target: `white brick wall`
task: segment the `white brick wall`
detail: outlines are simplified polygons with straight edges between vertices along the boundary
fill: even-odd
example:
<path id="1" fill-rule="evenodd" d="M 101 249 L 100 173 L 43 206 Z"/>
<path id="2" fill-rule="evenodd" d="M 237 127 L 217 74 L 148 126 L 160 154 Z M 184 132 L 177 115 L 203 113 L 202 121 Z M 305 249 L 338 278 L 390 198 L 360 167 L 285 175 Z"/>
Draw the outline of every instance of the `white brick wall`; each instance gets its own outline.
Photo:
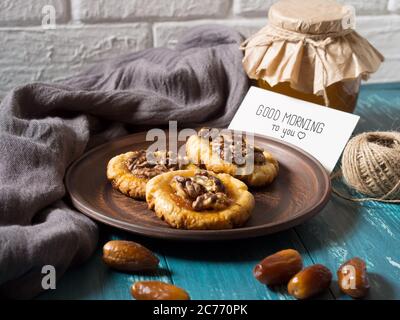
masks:
<path id="1" fill-rule="evenodd" d="M 266 24 L 267 10 L 275 0 L 0 0 L 0 98 L 12 87 L 31 81 L 49 81 L 75 73 L 94 63 L 115 55 L 155 46 L 166 46 L 173 47 L 182 33 L 190 27 L 206 23 L 216 23 L 233 27 L 247 36 L 253 33 Z M 358 16 L 357 23 L 357 30 L 369 39 L 386 57 L 386 61 L 377 74 L 373 76 L 372 81 L 400 81 L 400 0 L 340 0 L 346 3 L 354 5 Z M 41 23 L 43 16 L 42 9 L 44 5 L 53 5 L 56 10 L 57 30 L 42 30 Z"/>
<path id="2" fill-rule="evenodd" d="M 165 20 L 192 19 L 210 17 L 226 17 L 229 13 L 230 5 L 230 1 L 222 0 L 144 0 L 80 0 L 78 3 L 80 14 L 81 12 L 80 20 L 84 22 L 91 23 L 119 21 L 156 20 Z"/>
<path id="3" fill-rule="evenodd" d="M 69 4 L 68 0 L 0 0 L 0 26 L 17 26 L 40 25 L 42 18 L 42 8 L 46 5 L 52 5 L 56 10 L 56 18 L 59 23 L 64 23 L 68 21 L 69 17 Z"/>

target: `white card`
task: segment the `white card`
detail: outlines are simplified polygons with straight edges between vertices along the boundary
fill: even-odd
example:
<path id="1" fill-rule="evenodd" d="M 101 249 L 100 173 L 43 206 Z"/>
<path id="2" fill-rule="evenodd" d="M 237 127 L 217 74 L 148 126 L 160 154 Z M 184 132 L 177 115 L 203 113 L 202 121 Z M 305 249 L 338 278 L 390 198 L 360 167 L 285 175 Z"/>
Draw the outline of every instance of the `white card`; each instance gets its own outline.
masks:
<path id="1" fill-rule="evenodd" d="M 248 92 L 229 126 L 229 129 L 240 130 L 277 138 L 295 145 L 309 153 L 319 160 L 329 173 L 333 170 L 346 144 L 359 120 L 359 116 L 318 105 L 255 87 L 251 87 Z"/>

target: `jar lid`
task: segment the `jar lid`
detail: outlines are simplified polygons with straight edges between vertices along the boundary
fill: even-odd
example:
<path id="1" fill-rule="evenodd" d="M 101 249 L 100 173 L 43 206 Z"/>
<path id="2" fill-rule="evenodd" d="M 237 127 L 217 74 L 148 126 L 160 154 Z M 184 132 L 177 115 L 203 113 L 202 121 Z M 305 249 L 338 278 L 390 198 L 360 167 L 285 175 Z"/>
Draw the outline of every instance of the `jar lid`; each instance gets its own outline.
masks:
<path id="1" fill-rule="evenodd" d="M 349 15 L 349 11 L 348 7 L 333 0 L 304 0 L 300 2 L 299 0 L 280 0 L 271 6 L 268 15 L 269 23 L 274 26 L 287 30 L 307 34 L 321 34 L 341 32 L 343 31 L 343 20 Z"/>

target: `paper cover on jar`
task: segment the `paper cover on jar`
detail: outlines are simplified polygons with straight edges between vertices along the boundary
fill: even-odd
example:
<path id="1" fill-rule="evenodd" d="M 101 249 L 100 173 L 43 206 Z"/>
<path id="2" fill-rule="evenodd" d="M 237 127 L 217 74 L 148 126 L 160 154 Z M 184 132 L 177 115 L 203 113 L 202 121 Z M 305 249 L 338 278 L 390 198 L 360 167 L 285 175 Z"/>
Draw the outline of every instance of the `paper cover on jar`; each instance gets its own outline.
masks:
<path id="1" fill-rule="evenodd" d="M 331 0 L 309 0 L 300 2 L 295 0 L 282 0 L 271 6 L 268 16 L 268 24 L 242 44 L 242 48 L 245 52 L 242 64 L 250 79 L 265 80 L 271 87 L 281 82 L 289 82 L 292 88 L 302 92 L 323 95 L 326 88 L 334 83 L 345 80 L 358 78 L 367 79 L 369 75 L 377 70 L 384 58 L 381 53 L 353 29 L 346 19 L 354 19 L 348 7 Z"/>

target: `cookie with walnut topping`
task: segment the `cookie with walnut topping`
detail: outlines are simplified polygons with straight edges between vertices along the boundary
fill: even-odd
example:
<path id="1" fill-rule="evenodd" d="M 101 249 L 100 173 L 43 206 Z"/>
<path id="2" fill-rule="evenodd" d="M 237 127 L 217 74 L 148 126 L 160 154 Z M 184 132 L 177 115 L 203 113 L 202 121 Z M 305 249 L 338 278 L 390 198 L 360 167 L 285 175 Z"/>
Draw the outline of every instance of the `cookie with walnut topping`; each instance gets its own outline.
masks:
<path id="1" fill-rule="evenodd" d="M 278 174 L 279 168 L 278 162 L 272 154 L 256 146 L 250 145 L 242 135 L 237 135 L 232 131 L 227 130 L 221 131 L 217 129 L 203 128 L 195 135 L 190 136 L 186 144 L 186 152 L 189 160 L 198 165 L 204 165 L 206 169 L 218 173 L 227 173 L 243 181 L 249 186 L 263 186 L 269 184 L 275 179 Z M 237 161 L 242 159 L 242 162 Z"/>
<path id="2" fill-rule="evenodd" d="M 137 199 L 144 199 L 145 195 L 146 183 L 152 178 L 162 173 L 186 168 L 191 167 L 186 158 L 177 157 L 170 152 L 162 151 L 157 151 L 153 153 L 152 159 L 148 159 L 148 155 L 145 150 L 140 150 L 138 151 L 133 151 L 118 155 L 111 159 L 107 166 L 107 177 L 110 181 L 115 189 L 128 196 Z"/>
<path id="3" fill-rule="evenodd" d="M 184 229 L 228 229 L 241 226 L 248 220 L 254 207 L 255 201 L 253 196 L 247 189 L 247 185 L 235 178 L 227 174 L 216 174 L 212 172 L 203 170 L 178 170 L 180 171 L 169 172 L 161 174 L 153 178 L 147 183 L 146 190 L 146 199 L 150 209 L 153 209 L 158 217 L 164 220 L 173 227 Z"/>

